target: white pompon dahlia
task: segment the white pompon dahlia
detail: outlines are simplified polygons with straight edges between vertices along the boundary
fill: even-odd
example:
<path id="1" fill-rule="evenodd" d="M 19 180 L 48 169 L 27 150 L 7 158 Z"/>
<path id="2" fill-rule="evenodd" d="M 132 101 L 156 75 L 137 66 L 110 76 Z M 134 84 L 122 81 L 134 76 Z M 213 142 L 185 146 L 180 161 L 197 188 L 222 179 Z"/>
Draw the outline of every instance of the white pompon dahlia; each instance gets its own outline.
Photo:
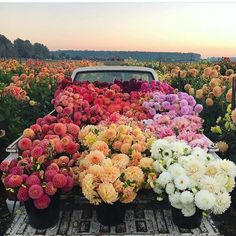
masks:
<path id="1" fill-rule="evenodd" d="M 196 159 L 200 161 L 204 161 L 206 160 L 207 152 L 203 150 L 203 149 L 199 147 L 196 147 L 192 149 L 192 155 L 195 156 Z"/>
<path id="2" fill-rule="evenodd" d="M 224 160 L 226 159 L 220 161 L 220 165 L 222 172 L 232 177 L 236 177 L 236 166 L 232 161 L 228 160 Z"/>
<path id="3" fill-rule="evenodd" d="M 161 154 L 161 150 L 163 150 L 169 146 L 169 142 L 165 140 L 161 139 L 158 139 L 160 140 L 156 140 L 152 145 L 151 148 L 150 152 L 151 150 L 151 156 L 155 159 L 160 159 L 162 157 Z"/>
<path id="4" fill-rule="evenodd" d="M 166 188 L 165 189 L 167 194 L 169 194 L 169 195 L 174 193 L 175 189 L 175 185 L 172 183 L 167 183 Z"/>
<path id="5" fill-rule="evenodd" d="M 194 199 L 193 193 L 189 191 L 185 191 L 180 194 L 180 199 L 181 203 L 185 204 L 189 204 L 193 203 Z"/>
<path id="6" fill-rule="evenodd" d="M 185 174 L 185 171 L 183 167 L 177 163 L 175 163 L 173 164 L 168 167 L 168 172 L 174 177 Z"/>
<path id="7" fill-rule="evenodd" d="M 167 183 L 171 182 L 172 178 L 171 174 L 169 172 L 165 171 L 166 172 L 162 172 L 159 176 L 157 180 L 157 181 L 161 186 L 165 187 Z"/>
<path id="8" fill-rule="evenodd" d="M 180 194 L 179 192 L 175 192 L 175 193 L 169 195 L 169 200 L 172 207 L 173 205 L 173 207 L 178 209 L 182 209 L 182 203 L 180 201 Z"/>
<path id="9" fill-rule="evenodd" d="M 194 204 L 184 204 L 181 210 L 182 214 L 186 217 L 189 217 L 194 215 L 196 211 L 196 208 Z"/>
<path id="10" fill-rule="evenodd" d="M 230 197 L 229 193 L 225 192 L 224 193 L 220 193 L 216 195 L 216 199 L 215 204 L 212 210 L 214 214 L 221 214 L 225 212 L 230 206 L 231 202 L 231 195 Z"/>
<path id="11" fill-rule="evenodd" d="M 175 177 L 174 181 L 176 188 L 180 189 L 178 190 L 183 190 L 187 189 L 190 185 L 190 181 L 189 177 L 184 174 L 182 175 L 178 175 L 180 176 Z"/>
<path id="12" fill-rule="evenodd" d="M 200 191 L 196 193 L 195 198 L 195 203 L 198 208 L 202 210 L 210 210 L 215 204 L 216 200 L 215 195 L 206 190 L 200 190 Z"/>

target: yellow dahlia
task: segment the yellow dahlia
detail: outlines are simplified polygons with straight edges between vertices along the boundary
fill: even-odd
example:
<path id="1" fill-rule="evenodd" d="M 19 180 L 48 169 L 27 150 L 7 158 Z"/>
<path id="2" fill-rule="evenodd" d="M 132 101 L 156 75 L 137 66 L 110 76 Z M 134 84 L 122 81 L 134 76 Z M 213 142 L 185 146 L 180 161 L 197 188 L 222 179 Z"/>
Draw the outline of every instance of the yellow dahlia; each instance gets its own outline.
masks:
<path id="1" fill-rule="evenodd" d="M 117 167 L 113 166 L 106 166 L 108 167 L 103 167 L 101 170 L 100 176 L 100 180 L 105 183 L 113 183 L 118 179 L 120 175 L 120 171 Z"/>
<path id="2" fill-rule="evenodd" d="M 103 201 L 110 204 L 114 203 L 118 198 L 118 194 L 115 190 L 115 189 L 111 183 L 103 183 L 99 185 L 98 189 L 98 193 Z"/>
<path id="3" fill-rule="evenodd" d="M 129 162 L 129 157 L 125 154 L 117 154 L 113 155 L 111 159 L 112 163 L 114 166 L 119 168 L 120 169 L 124 169 L 128 166 Z"/>
<path id="4" fill-rule="evenodd" d="M 152 169 L 153 168 L 152 165 L 153 167 L 153 162 L 154 162 L 152 158 L 144 157 L 146 158 L 142 158 L 139 163 L 138 166 L 141 168 L 145 168 L 146 169 L 147 168 Z"/>
<path id="5" fill-rule="evenodd" d="M 131 166 L 127 168 L 124 172 L 124 176 L 126 181 L 134 181 L 137 186 L 139 186 L 143 183 L 144 179 L 144 175 L 142 171 L 139 167 L 135 166 Z"/>
<path id="6" fill-rule="evenodd" d="M 105 158 L 105 156 L 101 151 L 95 150 L 93 151 L 92 151 L 86 156 L 84 160 L 91 164 L 98 164 L 98 165 L 102 163 L 102 162 Z"/>
<path id="7" fill-rule="evenodd" d="M 96 150 L 100 151 L 106 156 L 109 154 L 110 150 L 107 144 L 108 143 L 106 143 L 103 141 L 96 141 L 96 142 L 92 144 L 91 149 L 92 150 Z"/>

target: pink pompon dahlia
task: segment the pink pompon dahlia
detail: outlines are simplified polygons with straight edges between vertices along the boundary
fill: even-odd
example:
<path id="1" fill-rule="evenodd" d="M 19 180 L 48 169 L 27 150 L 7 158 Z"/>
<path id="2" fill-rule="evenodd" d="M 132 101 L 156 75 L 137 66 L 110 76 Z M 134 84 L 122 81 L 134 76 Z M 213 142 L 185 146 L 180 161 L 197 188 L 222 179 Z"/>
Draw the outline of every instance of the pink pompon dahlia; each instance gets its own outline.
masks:
<path id="1" fill-rule="evenodd" d="M 25 137 L 23 138 L 20 140 L 19 139 L 18 145 L 19 149 L 24 150 L 30 149 L 32 146 L 32 141 L 28 138 Z"/>
<path id="2" fill-rule="evenodd" d="M 28 192 L 28 188 L 24 187 L 20 187 L 17 194 L 17 199 L 22 202 L 24 202 L 28 200 L 29 198 Z"/>
<path id="3" fill-rule="evenodd" d="M 42 197 L 43 195 L 43 189 L 40 185 L 36 184 L 31 186 L 30 187 L 28 193 L 29 193 L 29 197 L 33 199 L 38 199 Z"/>
<path id="4" fill-rule="evenodd" d="M 9 165 L 8 161 L 2 161 L 0 165 L 0 170 L 4 172 L 8 171 L 9 167 Z"/>
<path id="5" fill-rule="evenodd" d="M 22 175 L 23 173 L 23 169 L 17 166 L 14 167 L 10 169 L 10 173 L 14 175 Z"/>
<path id="6" fill-rule="evenodd" d="M 34 206 L 38 209 L 46 209 L 49 205 L 51 201 L 50 197 L 46 194 L 45 194 L 39 198 L 34 200 Z"/>
<path id="7" fill-rule="evenodd" d="M 37 146 L 33 148 L 31 152 L 32 157 L 37 158 L 43 154 L 43 152 L 44 152 L 42 147 L 38 146 Z"/>
<path id="8" fill-rule="evenodd" d="M 53 177 L 57 174 L 57 171 L 52 169 L 48 169 L 50 170 L 46 170 L 45 175 L 45 181 L 48 182 L 52 181 Z"/>
<path id="9" fill-rule="evenodd" d="M 61 174 L 56 174 L 53 178 L 52 180 L 53 184 L 56 188 L 63 188 L 67 183 L 67 179 L 65 175 Z"/>
<path id="10" fill-rule="evenodd" d="M 67 130 L 67 128 L 65 124 L 61 123 L 57 123 L 56 125 L 55 123 L 54 130 L 55 134 L 59 135 L 63 135 L 66 134 Z"/>
<path id="11" fill-rule="evenodd" d="M 19 175 L 13 175 L 8 179 L 7 183 L 9 186 L 9 187 L 13 188 L 18 187 L 22 184 L 23 180 L 23 178 Z"/>
<path id="12" fill-rule="evenodd" d="M 51 163 L 47 168 L 47 170 L 56 170 L 54 171 L 59 172 L 60 168 L 59 167 L 56 163 Z"/>
<path id="13" fill-rule="evenodd" d="M 74 184 L 74 181 L 72 177 L 70 176 L 66 176 L 67 182 L 65 186 L 64 188 L 63 186 L 63 190 L 64 192 L 68 192 L 73 188 Z"/>
<path id="14" fill-rule="evenodd" d="M 71 142 L 67 144 L 65 149 L 67 150 L 65 151 L 69 154 L 73 154 L 77 152 L 78 148 L 78 144 L 73 142 Z"/>
<path id="15" fill-rule="evenodd" d="M 80 129 L 78 128 L 80 127 L 72 123 L 69 124 L 67 124 L 67 128 L 69 133 L 73 135 L 78 135 Z"/>
<path id="16" fill-rule="evenodd" d="M 57 192 L 57 188 L 55 188 L 52 182 L 48 182 L 46 185 L 45 189 L 44 189 L 46 194 L 50 195 L 50 196 L 55 194 Z"/>
<path id="17" fill-rule="evenodd" d="M 26 179 L 26 183 L 29 187 L 33 185 L 39 185 L 41 181 L 40 181 L 39 177 L 34 174 L 32 175 L 31 175 Z"/>

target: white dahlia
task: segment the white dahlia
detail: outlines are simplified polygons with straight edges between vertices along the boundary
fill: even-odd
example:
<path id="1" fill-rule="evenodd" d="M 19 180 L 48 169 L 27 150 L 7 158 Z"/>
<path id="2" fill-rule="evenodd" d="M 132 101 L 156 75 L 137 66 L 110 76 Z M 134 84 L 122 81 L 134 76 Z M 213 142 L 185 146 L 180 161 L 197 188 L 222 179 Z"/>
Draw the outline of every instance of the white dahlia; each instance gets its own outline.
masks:
<path id="1" fill-rule="evenodd" d="M 178 209 L 182 209 L 182 203 L 180 201 L 180 194 L 179 192 L 175 192 L 175 193 L 169 195 L 169 200 L 172 207 L 173 205 L 173 207 Z"/>
<path id="2" fill-rule="evenodd" d="M 180 199 L 181 203 L 185 204 L 189 204 L 193 203 L 194 199 L 193 193 L 189 191 L 185 191 L 180 194 Z"/>
<path id="3" fill-rule="evenodd" d="M 171 165 L 168 167 L 168 172 L 174 177 L 185 174 L 185 172 L 184 168 L 177 163 L 175 163 Z"/>
<path id="4" fill-rule="evenodd" d="M 216 193 L 220 192 L 220 186 L 216 179 L 214 177 L 208 176 L 204 176 L 201 178 L 200 185 L 201 189 L 203 189 L 207 190 L 211 193 Z"/>
<path id="5" fill-rule="evenodd" d="M 200 190 L 200 191 L 196 193 L 195 198 L 195 203 L 198 208 L 202 210 L 210 210 L 214 205 L 216 201 L 215 195 L 206 190 Z"/>
<path id="6" fill-rule="evenodd" d="M 214 214 L 221 214 L 225 212 L 230 206 L 231 202 L 231 195 L 230 197 L 229 193 L 225 192 L 224 193 L 220 193 L 216 195 L 216 199 L 215 204 L 212 210 Z"/>
<path id="7" fill-rule="evenodd" d="M 165 187 L 166 184 L 170 182 L 171 182 L 172 178 L 171 174 L 169 172 L 165 171 L 166 172 L 162 172 L 159 176 L 157 180 L 157 181 L 161 186 Z"/>
<path id="8" fill-rule="evenodd" d="M 168 141 L 162 139 L 158 139 L 160 140 L 156 140 L 152 145 L 151 148 L 150 152 L 151 150 L 151 155 L 154 159 L 158 159 L 162 157 L 161 155 L 161 151 L 165 149 L 170 145 Z"/>
<path id="9" fill-rule="evenodd" d="M 168 195 L 169 193 L 169 195 L 174 193 L 175 189 L 175 185 L 172 183 L 167 183 L 165 190 Z"/>
<path id="10" fill-rule="evenodd" d="M 190 185 L 190 181 L 189 177 L 184 174 L 182 175 L 178 175 L 180 176 L 175 177 L 174 181 L 176 188 L 180 189 L 178 190 L 183 190 L 187 189 Z"/>
<path id="11" fill-rule="evenodd" d="M 189 217 L 194 215 L 196 211 L 196 208 L 194 204 L 186 204 L 185 206 L 184 204 L 181 210 L 182 214 L 186 217 Z"/>

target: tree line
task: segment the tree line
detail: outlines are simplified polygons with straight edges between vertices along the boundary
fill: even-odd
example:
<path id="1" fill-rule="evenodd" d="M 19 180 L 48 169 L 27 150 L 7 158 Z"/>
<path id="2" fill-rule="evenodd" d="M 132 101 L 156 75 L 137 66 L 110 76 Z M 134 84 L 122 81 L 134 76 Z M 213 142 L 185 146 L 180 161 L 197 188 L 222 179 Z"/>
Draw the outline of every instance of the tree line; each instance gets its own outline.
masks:
<path id="1" fill-rule="evenodd" d="M 0 58 L 23 58 L 46 59 L 50 58 L 50 52 L 47 46 L 37 42 L 33 44 L 28 40 L 25 40 L 18 38 L 12 42 L 3 35 L 0 34 Z"/>

